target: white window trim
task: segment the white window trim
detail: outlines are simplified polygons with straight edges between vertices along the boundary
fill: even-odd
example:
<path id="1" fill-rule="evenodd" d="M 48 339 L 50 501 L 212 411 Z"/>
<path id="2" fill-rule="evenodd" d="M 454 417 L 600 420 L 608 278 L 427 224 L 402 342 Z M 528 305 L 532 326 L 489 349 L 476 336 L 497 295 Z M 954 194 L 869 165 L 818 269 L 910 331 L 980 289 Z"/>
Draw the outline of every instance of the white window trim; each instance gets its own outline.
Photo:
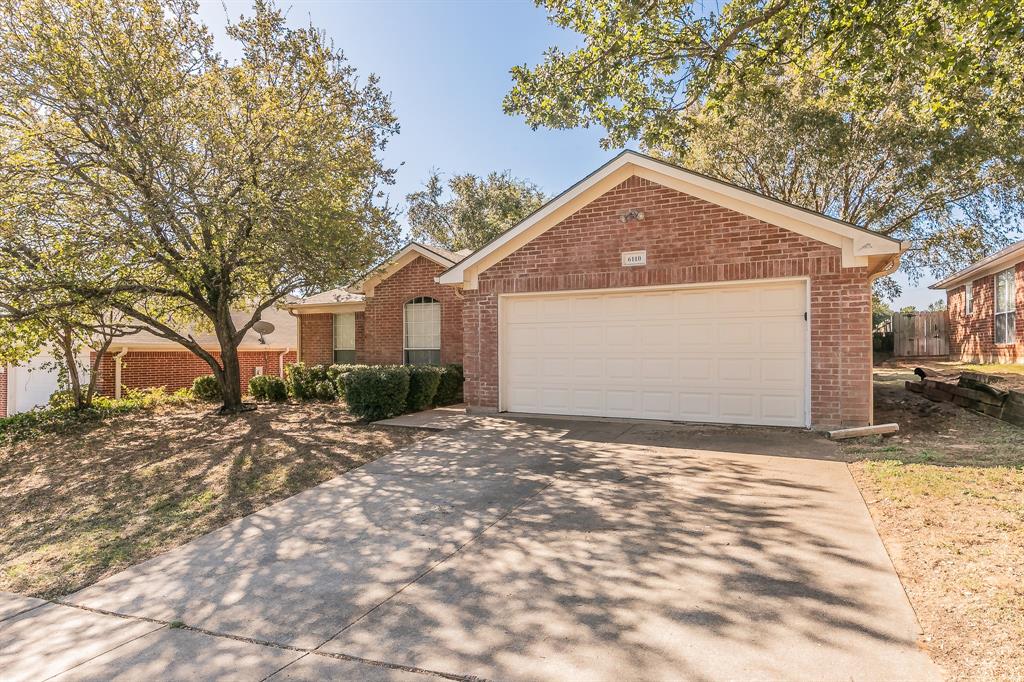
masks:
<path id="1" fill-rule="evenodd" d="M 973 281 L 968 281 L 965 285 L 965 315 L 972 315 L 974 311 Z"/>
<path id="2" fill-rule="evenodd" d="M 1015 268 L 1010 268 L 999 272 L 994 275 L 993 328 L 993 338 L 995 345 L 1012 345 L 1016 343 L 1016 275 Z M 1010 294 L 1012 305 L 1008 310 L 999 310 L 999 283 L 1000 277 L 1009 274 L 1009 278 Z M 1012 316 L 1015 323 L 1009 327 L 1010 338 L 1002 340 L 998 339 L 998 320 L 1000 316 Z"/>

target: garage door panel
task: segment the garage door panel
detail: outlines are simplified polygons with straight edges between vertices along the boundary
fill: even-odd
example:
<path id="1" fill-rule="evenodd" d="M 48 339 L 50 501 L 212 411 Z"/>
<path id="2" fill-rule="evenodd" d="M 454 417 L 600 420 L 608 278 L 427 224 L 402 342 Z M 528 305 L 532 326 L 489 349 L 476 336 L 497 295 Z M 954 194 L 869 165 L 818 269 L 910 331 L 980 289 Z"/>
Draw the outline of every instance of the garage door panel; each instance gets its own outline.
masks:
<path id="1" fill-rule="evenodd" d="M 710 420 L 715 416 L 717 408 L 717 402 L 714 393 L 704 393 L 682 392 L 679 395 L 679 418 L 694 421 L 703 421 Z"/>
<path id="2" fill-rule="evenodd" d="M 632 325 L 611 324 L 605 328 L 605 337 L 606 345 L 613 348 L 618 347 L 626 348 L 632 351 L 635 349 L 636 339 L 636 328 Z"/>
<path id="3" fill-rule="evenodd" d="M 624 390 L 608 389 L 605 393 L 607 414 L 610 416 L 618 416 L 627 417 L 632 416 L 638 413 L 640 409 L 638 392 L 631 390 Z"/>
<path id="4" fill-rule="evenodd" d="M 604 360 L 600 358 L 574 358 L 572 374 L 573 378 L 586 380 L 591 379 L 600 381 L 604 379 Z"/>
<path id="5" fill-rule="evenodd" d="M 807 323 L 804 318 L 807 285 L 799 280 L 779 283 L 603 294 L 598 292 L 510 300 L 502 309 L 502 409 L 529 412 L 801 426 L 806 425 Z"/>
<path id="6" fill-rule="evenodd" d="M 624 379 L 632 380 L 636 378 L 638 359 L 632 358 L 608 357 L 605 363 L 607 379 L 614 381 Z"/>
<path id="7" fill-rule="evenodd" d="M 684 292 L 678 292 L 675 297 L 676 301 L 676 312 L 681 317 L 687 317 L 710 316 L 715 313 L 715 295 L 713 291 L 698 289 Z"/>
<path id="8" fill-rule="evenodd" d="M 790 394 L 767 394 L 761 396 L 761 414 L 765 419 L 784 422 L 789 421 L 797 417 L 801 411 L 801 404 L 802 396 L 796 393 Z"/>

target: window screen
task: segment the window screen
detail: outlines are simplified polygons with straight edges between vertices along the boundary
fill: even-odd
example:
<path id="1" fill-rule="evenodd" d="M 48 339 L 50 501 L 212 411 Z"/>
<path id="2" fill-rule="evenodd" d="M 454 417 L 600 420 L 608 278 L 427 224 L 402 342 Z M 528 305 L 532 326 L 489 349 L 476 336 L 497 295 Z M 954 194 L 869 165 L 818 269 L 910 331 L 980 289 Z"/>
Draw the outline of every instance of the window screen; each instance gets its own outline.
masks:
<path id="1" fill-rule="evenodd" d="M 406 304 L 404 317 L 405 359 L 406 364 L 440 364 L 441 328 L 441 304 L 431 297 L 418 297 Z"/>
<path id="2" fill-rule="evenodd" d="M 355 362 L 355 313 L 350 313 L 334 314 L 334 362 L 338 364 L 351 364 Z"/>

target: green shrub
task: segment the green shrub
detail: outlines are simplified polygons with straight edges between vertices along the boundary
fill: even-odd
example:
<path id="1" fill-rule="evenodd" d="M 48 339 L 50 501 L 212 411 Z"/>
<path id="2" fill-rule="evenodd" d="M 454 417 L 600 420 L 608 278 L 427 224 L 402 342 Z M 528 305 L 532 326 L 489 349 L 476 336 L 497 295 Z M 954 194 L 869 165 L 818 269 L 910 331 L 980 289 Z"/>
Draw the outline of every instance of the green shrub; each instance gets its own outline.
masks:
<path id="1" fill-rule="evenodd" d="M 58 390 L 51 394 L 48 400 L 48 405 L 50 408 L 65 409 L 69 409 L 75 407 L 75 402 L 72 394 L 70 390 Z"/>
<path id="2" fill-rule="evenodd" d="M 316 399 L 325 402 L 331 402 L 337 399 L 337 389 L 334 383 L 328 379 L 323 379 L 325 380 L 318 381 L 315 386 L 315 395 Z"/>
<path id="3" fill-rule="evenodd" d="M 274 376 L 269 376 L 266 385 L 266 399 L 272 402 L 283 402 L 287 400 L 288 396 L 287 384 L 281 378 Z"/>
<path id="4" fill-rule="evenodd" d="M 256 400 L 267 400 L 267 380 L 270 378 L 266 375 L 255 375 L 250 380 L 248 386 L 249 395 Z"/>
<path id="5" fill-rule="evenodd" d="M 406 366 L 376 366 L 358 368 L 346 373 L 344 381 L 346 402 L 351 413 L 365 420 L 372 421 L 391 417 L 404 413 L 410 385 L 410 372 Z"/>
<path id="6" fill-rule="evenodd" d="M 411 365 L 408 367 L 410 378 L 410 384 L 406 402 L 406 410 L 413 412 L 423 410 L 433 405 L 443 371 L 440 367 L 428 365 Z"/>
<path id="7" fill-rule="evenodd" d="M 463 391 L 464 375 L 462 365 L 456 364 L 451 364 L 443 366 L 439 385 L 434 400 L 434 405 L 449 405 L 458 403 L 463 400 Z"/>
<path id="8" fill-rule="evenodd" d="M 216 402 L 222 400 L 222 393 L 217 379 L 212 375 L 203 375 L 195 378 L 192 385 L 192 392 L 196 399 L 208 402 Z"/>
<path id="9" fill-rule="evenodd" d="M 355 370 L 369 367 L 368 365 L 350 364 L 345 364 L 341 365 L 335 364 L 328 367 L 328 373 L 335 385 L 337 390 L 337 396 L 344 399 L 345 397 L 345 379 L 348 374 Z"/>
<path id="10" fill-rule="evenodd" d="M 318 385 L 322 382 L 331 380 L 328 374 L 328 368 L 322 365 L 306 365 L 300 362 L 290 365 L 286 371 L 287 386 L 289 394 L 299 400 L 313 400 L 318 399 Z"/>
<path id="11" fill-rule="evenodd" d="M 276 402 L 282 402 L 288 399 L 288 390 L 287 386 L 283 380 L 275 376 L 269 375 L 256 375 L 250 379 L 249 386 L 249 392 L 252 397 L 257 400 Z"/>

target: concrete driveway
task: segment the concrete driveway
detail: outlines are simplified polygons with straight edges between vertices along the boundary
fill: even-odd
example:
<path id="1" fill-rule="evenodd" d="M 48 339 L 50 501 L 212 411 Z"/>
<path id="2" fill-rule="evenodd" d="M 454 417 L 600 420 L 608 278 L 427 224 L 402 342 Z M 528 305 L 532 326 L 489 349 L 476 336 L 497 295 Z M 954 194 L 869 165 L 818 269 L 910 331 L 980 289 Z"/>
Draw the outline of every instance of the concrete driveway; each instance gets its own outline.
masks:
<path id="1" fill-rule="evenodd" d="M 15 678 L 106 679 L 233 677 L 239 679 L 428 679 L 432 675 L 510 680 L 938 679 L 939 672 L 917 645 L 918 623 L 849 473 L 827 442 L 812 434 L 783 430 L 550 420 L 509 420 L 480 418 L 351 472 L 72 595 L 65 606 L 42 605 L 0 621 L 0 667 Z M 67 625 L 73 619 L 113 619 L 120 632 L 106 646 L 73 642 L 85 628 Z"/>

